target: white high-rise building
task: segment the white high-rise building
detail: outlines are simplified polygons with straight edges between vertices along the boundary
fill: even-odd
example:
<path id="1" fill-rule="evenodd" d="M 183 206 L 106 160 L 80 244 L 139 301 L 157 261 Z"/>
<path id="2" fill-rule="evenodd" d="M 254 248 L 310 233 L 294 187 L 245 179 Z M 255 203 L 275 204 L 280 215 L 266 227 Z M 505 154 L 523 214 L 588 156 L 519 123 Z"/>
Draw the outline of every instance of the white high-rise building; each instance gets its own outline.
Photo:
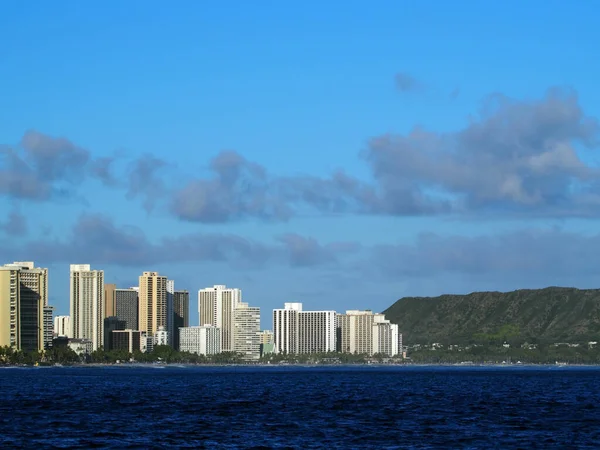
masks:
<path id="1" fill-rule="evenodd" d="M 248 361 L 258 360 L 260 357 L 260 307 L 250 307 L 247 303 L 241 302 L 236 305 L 234 312 L 234 331 L 233 335 L 234 345 L 234 351 L 241 354 L 242 359 Z"/>
<path id="2" fill-rule="evenodd" d="M 200 355 L 209 355 L 216 354 L 221 352 L 220 343 L 220 329 L 211 325 L 202 326 L 184 327 L 179 328 L 180 336 L 179 340 L 180 344 L 180 351 L 194 353 Z"/>
<path id="3" fill-rule="evenodd" d="M 277 352 L 286 353 L 320 353 L 336 351 L 336 311 L 302 311 L 302 303 L 286 303 L 284 309 L 274 309 L 273 314 L 273 323 L 275 347 Z"/>
<path id="4" fill-rule="evenodd" d="M 53 330 L 53 334 L 58 337 L 68 337 L 71 335 L 71 331 L 70 316 L 54 316 Z"/>
<path id="5" fill-rule="evenodd" d="M 70 300 L 71 334 L 69 337 L 77 339 L 89 339 L 92 343 L 92 349 L 94 351 L 103 346 L 103 340 L 104 334 L 103 324 L 105 303 L 104 298 L 105 293 L 104 284 L 104 271 L 100 270 L 91 270 L 90 265 L 84 264 L 70 265 Z"/>
<path id="6" fill-rule="evenodd" d="M 376 315 L 372 328 L 372 341 L 373 343 L 372 354 L 382 354 L 391 357 L 398 355 L 401 351 L 400 337 L 397 324 L 391 324 L 389 320 L 385 320 L 384 316 L 380 314 L 381 315 Z"/>
<path id="7" fill-rule="evenodd" d="M 298 346 L 299 330 L 298 326 L 299 318 L 299 314 L 302 310 L 302 303 L 285 303 L 284 309 L 273 309 L 273 327 L 275 350 L 278 353 L 293 354 L 298 353 Z"/>
<path id="8" fill-rule="evenodd" d="M 298 353 L 317 353 L 334 352 L 336 349 L 336 311 L 302 311 L 299 315 L 299 326 Z"/>
<path id="9" fill-rule="evenodd" d="M 206 325 L 211 325 L 221 330 L 220 337 L 221 341 L 220 346 L 222 352 L 229 352 L 234 351 L 233 344 L 233 332 L 234 310 L 238 304 L 242 301 L 242 291 L 239 289 L 228 288 L 224 285 L 215 285 L 212 287 L 198 290 L 198 301 L 199 323 L 201 326 Z"/>

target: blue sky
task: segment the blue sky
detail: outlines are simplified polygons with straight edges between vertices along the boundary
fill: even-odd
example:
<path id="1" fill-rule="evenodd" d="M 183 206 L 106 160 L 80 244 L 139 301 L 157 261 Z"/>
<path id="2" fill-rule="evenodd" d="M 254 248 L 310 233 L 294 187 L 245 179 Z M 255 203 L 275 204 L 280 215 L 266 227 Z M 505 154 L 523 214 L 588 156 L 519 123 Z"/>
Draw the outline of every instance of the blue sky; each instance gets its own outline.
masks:
<path id="1" fill-rule="evenodd" d="M 306 308 L 383 310 L 401 296 L 556 286 L 598 287 L 600 277 L 595 267 L 599 250 L 600 178 L 598 163 L 600 100 L 600 64 L 594 56 L 600 33 L 594 19 L 598 8 L 594 2 L 433 2 L 352 2 L 324 4 L 320 2 L 177 2 L 176 6 L 154 1 L 103 2 L 102 6 L 70 1 L 55 3 L 35 1 L 0 5 L 0 25 L 6 38 L 0 52 L 0 260 L 33 260 L 51 270 L 51 301 L 61 313 L 68 313 L 68 263 L 89 263 L 106 272 L 106 279 L 127 288 L 144 270 L 156 270 L 176 280 L 176 288 L 191 290 L 192 322 L 197 321 L 196 290 L 218 283 L 242 288 L 246 300 L 263 308 L 263 327 L 271 327 L 271 310 L 287 301 L 302 301 Z"/>

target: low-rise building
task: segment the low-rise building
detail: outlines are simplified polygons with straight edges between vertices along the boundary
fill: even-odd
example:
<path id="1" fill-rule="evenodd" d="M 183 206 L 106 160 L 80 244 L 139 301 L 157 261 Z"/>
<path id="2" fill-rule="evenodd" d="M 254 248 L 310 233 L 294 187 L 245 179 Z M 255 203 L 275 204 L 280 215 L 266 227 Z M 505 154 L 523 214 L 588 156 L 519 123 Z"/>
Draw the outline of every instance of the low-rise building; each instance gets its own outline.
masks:
<path id="1" fill-rule="evenodd" d="M 221 330 L 217 327 L 210 325 L 203 326 L 183 327 L 179 329 L 180 333 L 180 337 L 179 341 L 180 345 L 180 351 L 185 352 L 194 353 L 200 355 L 209 355 L 221 353 L 220 343 L 221 341 Z"/>
<path id="2" fill-rule="evenodd" d="M 112 345 L 112 350 L 124 350 L 130 353 L 137 351 L 141 351 L 142 347 L 142 339 L 145 338 L 140 331 L 127 329 L 129 330 L 112 330 L 112 337 L 111 341 Z"/>
<path id="3" fill-rule="evenodd" d="M 68 347 L 80 356 L 90 355 L 93 351 L 93 347 L 94 345 L 92 340 L 88 339 L 72 338 L 68 340 Z"/>
<path id="4" fill-rule="evenodd" d="M 154 346 L 165 345 L 169 345 L 169 333 L 164 326 L 159 326 L 154 336 L 154 343 L 153 341 Z"/>

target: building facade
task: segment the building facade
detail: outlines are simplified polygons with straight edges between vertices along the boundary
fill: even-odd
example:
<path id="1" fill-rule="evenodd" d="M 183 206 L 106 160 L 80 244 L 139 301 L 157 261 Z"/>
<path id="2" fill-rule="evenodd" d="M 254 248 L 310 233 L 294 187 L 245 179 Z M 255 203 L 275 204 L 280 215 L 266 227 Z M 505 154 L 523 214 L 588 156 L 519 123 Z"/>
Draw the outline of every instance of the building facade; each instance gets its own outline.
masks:
<path id="1" fill-rule="evenodd" d="M 299 315 L 302 310 L 302 303 L 285 303 L 284 308 L 273 310 L 273 329 L 275 349 L 277 353 L 292 354 L 298 353 L 299 325 Z"/>
<path id="2" fill-rule="evenodd" d="M 240 354 L 242 359 L 246 361 L 257 361 L 260 357 L 260 307 L 250 307 L 247 303 L 239 302 L 234 311 L 234 331 L 233 335 L 234 345 L 234 351 Z"/>
<path id="3" fill-rule="evenodd" d="M 91 341 L 92 352 L 103 346 L 104 342 L 104 313 L 105 301 L 104 296 L 105 292 L 104 287 L 104 271 L 100 270 L 91 270 L 90 265 L 84 264 L 76 264 L 70 266 L 70 299 L 71 337 L 75 339 L 82 339 Z"/>
<path id="4" fill-rule="evenodd" d="M 189 292 L 184 290 L 175 291 L 174 296 L 174 305 L 173 310 L 174 318 L 173 323 L 174 321 L 173 345 L 176 350 L 180 350 L 179 340 L 180 336 L 179 329 L 185 327 L 189 327 Z"/>
<path id="5" fill-rule="evenodd" d="M 174 348 L 174 301 L 175 285 L 174 280 L 167 280 L 166 297 L 166 303 L 167 313 L 166 324 L 165 328 L 168 333 L 168 345 Z"/>
<path id="6" fill-rule="evenodd" d="M 112 338 L 111 338 L 113 350 L 117 350 L 126 351 L 130 353 L 134 353 L 136 351 L 141 351 L 142 345 L 141 347 L 142 338 L 146 339 L 141 332 L 135 330 L 128 329 L 124 330 L 116 330 L 112 331 Z"/>
<path id="7" fill-rule="evenodd" d="M 334 352 L 336 349 L 336 311 L 300 311 L 298 323 L 299 328 L 298 337 L 298 353 L 317 353 Z"/>
<path id="8" fill-rule="evenodd" d="M 158 272 L 144 272 L 139 278 L 139 306 L 138 310 L 139 330 L 144 332 L 153 337 L 160 327 L 167 327 L 167 277 L 160 276 Z"/>
<path id="9" fill-rule="evenodd" d="M 53 334 L 57 337 L 68 337 L 71 335 L 71 331 L 70 316 L 66 316 L 55 316 L 54 319 Z"/>
<path id="10" fill-rule="evenodd" d="M 47 305 L 49 306 L 44 306 L 43 311 L 43 315 L 44 325 L 43 329 L 44 337 L 43 336 L 44 342 L 44 349 L 52 348 L 53 338 L 53 334 L 54 326 L 53 321 L 54 307 Z"/>
<path id="11" fill-rule="evenodd" d="M 211 325 L 202 326 L 184 327 L 180 328 L 180 351 L 185 352 L 194 353 L 200 355 L 211 355 L 221 353 L 221 349 L 220 345 L 221 339 L 220 334 L 220 329 Z"/>
<path id="12" fill-rule="evenodd" d="M 44 307 L 48 305 L 48 269 L 36 268 L 33 262 L 16 262 L 0 268 L 0 345 L 4 345 L 25 351 L 43 351 L 45 342 L 44 337 L 46 332 L 52 332 L 52 323 L 47 331 L 45 327 L 49 325 L 44 321 Z"/>
<path id="13" fill-rule="evenodd" d="M 393 357 L 401 353 L 401 336 L 399 332 L 397 324 L 391 324 L 389 320 L 385 320 L 382 314 L 377 316 L 373 324 L 373 343 L 372 354 L 379 354 L 391 357 Z"/>
<path id="14" fill-rule="evenodd" d="M 104 350 L 108 351 L 113 350 L 113 345 L 112 338 L 113 336 L 112 331 L 121 331 L 126 329 L 126 322 L 122 320 L 115 316 L 111 316 L 104 319 L 104 341 L 103 346 Z"/>
<path id="15" fill-rule="evenodd" d="M 273 331 L 269 330 L 262 330 L 258 332 L 259 338 L 259 343 L 262 344 L 274 344 L 274 336 Z"/>
<path id="16" fill-rule="evenodd" d="M 213 285 L 215 286 L 199 290 L 198 297 L 199 325 L 211 325 L 221 330 L 221 351 L 226 352 L 233 351 L 233 316 L 236 305 L 242 301 L 242 293 L 240 289 L 236 289 L 228 288 L 224 285 Z"/>
<path id="17" fill-rule="evenodd" d="M 115 284 L 105 284 L 105 317 L 112 317 L 116 316 L 116 298 L 115 294 L 117 289 Z"/>
<path id="18" fill-rule="evenodd" d="M 370 310 L 350 310 L 343 314 L 337 314 L 338 340 L 338 351 L 347 353 L 371 355 L 379 353 L 389 356 L 394 356 L 398 354 L 398 326 L 390 323 L 383 314 L 378 313 L 374 313 Z"/>
<path id="19" fill-rule="evenodd" d="M 154 337 L 154 343 L 153 341 L 154 346 L 159 346 L 169 345 L 169 334 L 165 327 L 163 326 L 159 326 L 158 330 L 155 332 Z"/>
<path id="20" fill-rule="evenodd" d="M 21 341 L 19 308 L 20 304 L 20 293 L 19 270 L 15 268 L 0 267 L 0 347 L 6 346 L 19 350 Z"/>
<path id="21" fill-rule="evenodd" d="M 301 303 L 285 303 L 284 309 L 274 309 L 273 314 L 273 328 L 275 348 L 277 352 L 293 354 L 298 353 L 320 353 L 336 351 L 336 311 L 303 311 Z"/>
<path id="22" fill-rule="evenodd" d="M 126 321 L 126 329 L 137 330 L 139 329 L 138 320 L 139 309 L 138 296 L 138 288 L 131 288 L 127 289 L 115 289 L 115 315 L 121 320 Z"/>
<path id="23" fill-rule="evenodd" d="M 373 325 L 375 318 L 382 319 L 383 314 L 375 314 L 370 310 L 350 310 L 343 314 L 337 314 L 338 338 L 338 351 L 345 353 L 361 354 L 372 355 L 373 347 Z"/>

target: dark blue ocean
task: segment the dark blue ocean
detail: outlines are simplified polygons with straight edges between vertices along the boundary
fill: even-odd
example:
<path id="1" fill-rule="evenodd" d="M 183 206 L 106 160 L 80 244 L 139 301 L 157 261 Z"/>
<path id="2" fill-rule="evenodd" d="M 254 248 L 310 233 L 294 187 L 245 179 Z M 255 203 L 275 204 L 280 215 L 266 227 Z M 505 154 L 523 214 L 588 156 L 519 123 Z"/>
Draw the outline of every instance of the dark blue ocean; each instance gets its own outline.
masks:
<path id="1" fill-rule="evenodd" d="M 309 368 L 287 367 L 260 368 L 236 367 L 81 367 L 77 368 L 0 368 L 0 448 L 294 448 L 475 448 L 488 449 L 537 448 L 541 449 L 600 448 L 600 368 L 568 368 L 364 367 Z"/>

